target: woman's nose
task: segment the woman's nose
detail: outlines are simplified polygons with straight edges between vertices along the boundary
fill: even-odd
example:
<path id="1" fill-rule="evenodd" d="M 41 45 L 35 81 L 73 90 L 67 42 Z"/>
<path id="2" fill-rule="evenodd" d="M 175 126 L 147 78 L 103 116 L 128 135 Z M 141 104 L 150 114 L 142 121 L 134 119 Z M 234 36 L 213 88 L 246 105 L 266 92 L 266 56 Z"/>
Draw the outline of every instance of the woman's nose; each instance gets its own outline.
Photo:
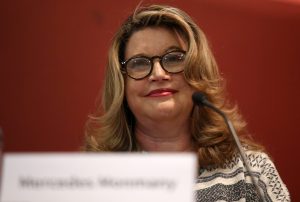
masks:
<path id="1" fill-rule="evenodd" d="M 158 80 L 169 80 L 170 78 L 170 74 L 164 70 L 159 61 L 157 60 L 153 62 L 153 68 L 151 73 L 149 79 L 153 81 Z"/>

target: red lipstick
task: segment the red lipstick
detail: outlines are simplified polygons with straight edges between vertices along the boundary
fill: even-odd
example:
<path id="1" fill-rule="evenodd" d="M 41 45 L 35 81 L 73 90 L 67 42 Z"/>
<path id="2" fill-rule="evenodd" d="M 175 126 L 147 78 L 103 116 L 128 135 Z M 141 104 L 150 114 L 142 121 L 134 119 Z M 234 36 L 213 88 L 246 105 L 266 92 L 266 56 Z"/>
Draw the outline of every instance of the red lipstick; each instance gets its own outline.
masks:
<path id="1" fill-rule="evenodd" d="M 159 97 L 168 96 L 173 94 L 177 92 L 176 90 L 167 88 L 161 88 L 163 89 L 158 89 L 150 91 L 148 95 L 147 93 L 147 96 L 152 97 Z"/>

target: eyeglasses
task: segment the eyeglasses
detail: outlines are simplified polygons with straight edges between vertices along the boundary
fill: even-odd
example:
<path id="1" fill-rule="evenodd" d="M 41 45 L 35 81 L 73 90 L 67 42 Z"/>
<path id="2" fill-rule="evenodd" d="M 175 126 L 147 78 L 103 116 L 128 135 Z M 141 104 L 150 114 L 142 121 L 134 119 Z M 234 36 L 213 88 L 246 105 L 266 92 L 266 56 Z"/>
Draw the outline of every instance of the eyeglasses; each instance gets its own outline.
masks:
<path id="1" fill-rule="evenodd" d="M 161 56 L 145 57 L 146 56 L 140 57 L 141 56 L 131 58 L 123 62 L 121 62 L 122 66 L 122 72 L 127 74 L 131 78 L 136 80 L 140 80 L 150 75 L 153 69 L 154 61 L 154 59 L 158 58 L 161 66 L 166 72 L 171 73 L 179 73 L 183 71 L 184 70 L 185 56 L 185 51 L 180 51 L 176 50 L 176 51 L 169 52 Z"/>

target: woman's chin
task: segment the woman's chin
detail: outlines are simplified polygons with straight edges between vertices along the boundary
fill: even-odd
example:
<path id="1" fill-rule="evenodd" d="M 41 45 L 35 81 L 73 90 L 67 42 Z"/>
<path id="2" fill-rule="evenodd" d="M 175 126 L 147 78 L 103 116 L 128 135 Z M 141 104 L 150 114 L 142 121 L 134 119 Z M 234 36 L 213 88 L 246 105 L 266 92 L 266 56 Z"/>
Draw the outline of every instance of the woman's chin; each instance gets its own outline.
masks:
<path id="1" fill-rule="evenodd" d="M 156 109 L 152 109 L 151 112 L 152 116 L 156 118 L 156 119 L 160 119 L 164 118 L 165 119 L 172 118 L 176 118 L 176 117 L 178 114 L 178 108 L 176 109 L 175 107 L 171 106 L 166 106 L 164 107 L 160 107 Z"/>

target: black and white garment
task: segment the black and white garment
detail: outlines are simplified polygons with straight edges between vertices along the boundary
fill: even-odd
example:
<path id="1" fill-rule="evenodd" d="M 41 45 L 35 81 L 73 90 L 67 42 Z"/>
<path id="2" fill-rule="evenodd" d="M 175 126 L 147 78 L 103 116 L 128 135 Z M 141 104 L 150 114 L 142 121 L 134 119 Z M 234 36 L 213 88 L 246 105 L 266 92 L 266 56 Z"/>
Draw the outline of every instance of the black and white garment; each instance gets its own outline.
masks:
<path id="1" fill-rule="evenodd" d="M 259 201 L 259 196 L 257 195 L 255 186 L 251 183 L 251 179 L 239 155 L 235 155 L 230 162 L 228 162 L 222 167 L 201 169 L 199 177 L 197 178 L 197 182 L 195 186 L 197 202 L 207 201 L 211 202 L 212 201 Z M 260 152 L 247 151 L 246 154 L 250 167 L 260 187 L 264 194 L 264 201 L 270 202 L 277 201 L 286 202 L 290 201 L 290 195 L 285 185 L 282 181 L 273 163 L 270 159 L 267 154 Z"/>

